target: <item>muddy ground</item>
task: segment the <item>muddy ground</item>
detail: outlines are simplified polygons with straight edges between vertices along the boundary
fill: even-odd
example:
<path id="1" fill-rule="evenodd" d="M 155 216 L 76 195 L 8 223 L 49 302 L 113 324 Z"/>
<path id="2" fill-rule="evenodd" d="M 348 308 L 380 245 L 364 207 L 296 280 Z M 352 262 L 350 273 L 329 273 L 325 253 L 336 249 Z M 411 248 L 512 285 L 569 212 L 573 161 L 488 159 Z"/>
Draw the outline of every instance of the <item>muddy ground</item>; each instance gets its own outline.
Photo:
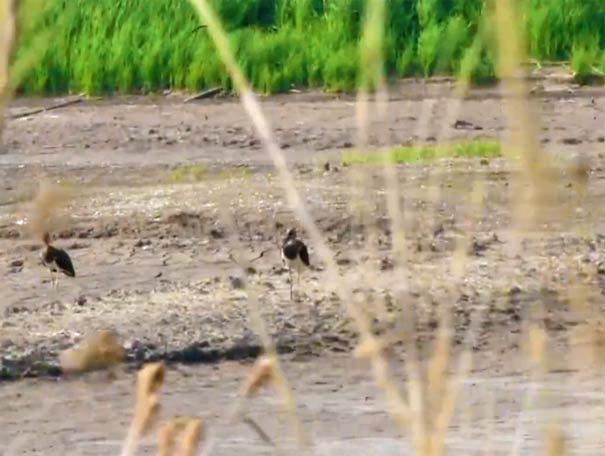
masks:
<path id="1" fill-rule="evenodd" d="M 291 301 L 287 272 L 281 265 L 276 244 L 289 226 L 300 226 L 287 205 L 278 179 L 240 104 L 228 98 L 184 104 L 181 96 L 90 100 L 61 109 L 20 117 L 27 109 L 51 105 L 57 100 L 16 100 L 11 108 L 0 161 L 0 237 L 2 380 L 60 375 L 55 355 L 97 329 L 113 329 L 125 343 L 132 367 L 152 358 L 181 363 L 246 360 L 261 351 L 255 322 L 244 290 L 239 287 L 242 271 L 229 257 L 239 248 L 248 260 L 264 252 L 247 275 L 249 289 L 258 294 L 258 309 L 277 347 L 296 371 L 312 362 L 316 369 L 335 369 L 331 382 L 348 370 L 343 356 L 356 346 L 358 334 L 337 294 L 331 291 L 326 272 L 314 246 L 310 245 L 312 268 L 304 273 Z M 557 157 L 589 156 L 591 165 L 587 194 L 578 202 L 575 182 L 568 176 L 555 180 L 550 213 L 535 231 L 523 233 L 522 251 L 512 251 L 511 163 L 503 159 L 454 160 L 399 166 L 397 172 L 405 215 L 408 261 L 404 272 L 392 270 L 391 237 L 381 169 L 367 170 L 368 180 L 356 199 L 368 203 L 370 224 L 363 225 L 350 205 L 354 167 L 343 167 L 338 155 L 357 143 L 354 98 L 309 94 L 273 97 L 262 101 L 307 207 L 337 257 L 341 286 L 353 292 L 375 315 L 375 329 L 396 340 L 413 316 L 420 348 L 426 353 L 438 322 L 438 309 L 447 303 L 454 309 L 455 343 L 461 345 L 476 314 L 482 317 L 470 342 L 478 359 L 475 374 L 486 378 L 516 372 L 523 330 L 532 303 L 543 304 L 540 320 L 553 339 L 554 369 L 570 368 L 564 354 L 576 325 L 599 316 L 604 284 L 603 169 L 605 90 L 547 86 L 533 94 L 541 143 Z M 440 142 L 445 139 L 499 139 L 507 129 L 496 89 L 477 90 L 452 113 L 449 85 L 408 83 L 391 96 L 387 120 L 371 122 L 370 144 L 380 146 Z M 52 296 L 48 273 L 37 263 L 41 243 L 28 232 L 28 203 L 43 178 L 70 184 L 74 190 L 69 219 L 56 231 L 56 244 L 71 253 L 77 273 L 76 279 L 60 278 L 57 297 Z M 589 308 L 585 315 L 569 312 L 569 282 L 587 284 Z M 15 409 L 27 408 L 28 392 L 36 382 L 3 387 Z M 466 241 L 467 262 L 461 282 L 452 284 L 453 253 L 458 243 Z M 201 366 L 199 373 L 235 378 L 242 369 L 230 362 L 216 370 Z M 115 405 L 126 393 L 129 381 L 122 377 L 103 401 Z M 468 194 L 474 181 L 483 183 L 484 207 L 476 210 Z M 210 406 L 217 408 L 234 393 L 216 378 L 217 398 Z M 414 313 L 404 313 L 394 290 L 403 289 Z M 319 394 L 307 379 L 300 378 L 303 398 Z M 380 416 L 378 428 L 386 427 L 385 406 L 372 403 Z M 96 449 L 89 438 L 86 454 L 106 454 L 108 448 Z M 70 446 L 67 434 L 55 444 L 59 453 Z M 21 417 L 13 410 L 14 430 L 4 436 L 13 439 Z M 368 431 L 368 436 L 389 438 L 393 434 Z M 50 392 L 64 383 L 36 387 Z M 405 350 L 395 350 L 395 359 L 405 359 Z M 369 233 L 375 250 L 366 249 Z"/>

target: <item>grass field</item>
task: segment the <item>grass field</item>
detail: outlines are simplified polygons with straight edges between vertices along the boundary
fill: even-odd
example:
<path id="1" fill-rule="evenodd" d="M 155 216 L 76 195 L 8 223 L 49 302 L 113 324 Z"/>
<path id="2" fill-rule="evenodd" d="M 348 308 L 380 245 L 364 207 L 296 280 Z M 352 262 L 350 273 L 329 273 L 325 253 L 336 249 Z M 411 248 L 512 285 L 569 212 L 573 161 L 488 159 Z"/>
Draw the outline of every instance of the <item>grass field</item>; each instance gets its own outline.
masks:
<path id="1" fill-rule="evenodd" d="M 201 27 L 193 9 L 187 0 L 121 1 L 108 4 L 91 0 L 52 1 L 23 0 L 20 17 L 20 44 L 15 58 L 21 61 L 16 83 L 18 90 L 26 94 L 59 94 L 69 92 L 85 92 L 89 94 L 151 92 L 170 88 L 196 90 L 220 86 L 230 91 L 232 83 L 205 29 Z M 360 54 L 358 45 L 365 4 L 362 0 L 213 0 L 213 4 L 224 23 L 241 68 L 256 90 L 266 93 L 286 91 L 294 87 L 319 87 L 333 91 L 354 90 L 360 78 Z M 495 78 L 495 55 L 491 3 L 478 0 L 393 0 L 387 2 L 383 48 L 387 75 L 391 78 L 467 73 L 476 83 Z M 600 76 L 605 66 L 605 3 L 595 0 L 532 0 L 523 3 L 523 17 L 530 56 L 539 61 L 569 61 L 581 81 Z"/>

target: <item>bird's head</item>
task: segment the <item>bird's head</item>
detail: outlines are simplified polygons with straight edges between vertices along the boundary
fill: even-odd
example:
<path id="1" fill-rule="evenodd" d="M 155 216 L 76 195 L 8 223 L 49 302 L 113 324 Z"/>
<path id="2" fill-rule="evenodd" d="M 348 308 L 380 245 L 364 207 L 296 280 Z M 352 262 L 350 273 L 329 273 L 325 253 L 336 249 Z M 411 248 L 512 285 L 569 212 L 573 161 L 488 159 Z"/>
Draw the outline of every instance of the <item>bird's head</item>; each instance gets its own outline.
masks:
<path id="1" fill-rule="evenodd" d="M 297 234 L 295 228 L 291 228 L 287 231 L 286 238 L 287 240 L 296 239 Z"/>

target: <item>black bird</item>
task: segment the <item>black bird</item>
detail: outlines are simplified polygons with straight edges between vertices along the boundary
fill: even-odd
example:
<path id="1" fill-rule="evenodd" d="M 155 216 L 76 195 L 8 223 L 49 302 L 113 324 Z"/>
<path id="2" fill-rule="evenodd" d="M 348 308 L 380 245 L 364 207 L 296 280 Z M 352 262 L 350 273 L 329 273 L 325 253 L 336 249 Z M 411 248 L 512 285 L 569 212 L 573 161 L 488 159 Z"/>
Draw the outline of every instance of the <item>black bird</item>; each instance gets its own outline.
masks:
<path id="1" fill-rule="evenodd" d="M 56 286 L 57 288 L 59 274 L 62 273 L 69 277 L 75 277 L 75 270 L 70 257 L 65 250 L 50 245 L 50 237 L 49 233 L 45 233 L 43 237 L 43 241 L 46 247 L 40 255 L 42 264 L 48 268 L 51 274 L 51 281 L 53 292 L 56 292 Z"/>
<path id="2" fill-rule="evenodd" d="M 287 233 L 286 238 L 282 246 L 281 253 L 282 261 L 287 264 L 290 276 L 290 297 L 292 300 L 292 269 L 297 270 L 297 287 L 300 283 L 300 273 L 304 266 L 310 267 L 309 255 L 307 247 L 304 242 L 297 238 L 296 231 L 293 227 Z"/>

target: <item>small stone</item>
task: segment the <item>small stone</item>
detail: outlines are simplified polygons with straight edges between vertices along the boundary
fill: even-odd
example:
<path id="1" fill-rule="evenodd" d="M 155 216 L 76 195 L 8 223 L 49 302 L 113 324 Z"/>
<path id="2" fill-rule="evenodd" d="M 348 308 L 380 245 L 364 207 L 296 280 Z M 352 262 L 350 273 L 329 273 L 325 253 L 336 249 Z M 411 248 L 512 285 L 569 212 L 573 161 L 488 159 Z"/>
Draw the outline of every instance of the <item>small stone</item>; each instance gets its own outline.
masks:
<path id="1" fill-rule="evenodd" d="M 387 257 L 385 257 L 381 259 L 380 264 L 380 270 L 384 271 L 391 270 L 393 269 L 394 265 L 393 261 L 389 258 Z"/>
<path id="2" fill-rule="evenodd" d="M 520 287 L 516 285 L 515 285 L 510 288 L 509 293 L 511 295 L 515 295 L 519 294 L 522 291 Z"/>
<path id="3" fill-rule="evenodd" d="M 140 239 L 135 243 L 135 247 L 141 247 L 148 246 L 152 243 L 151 242 L 150 240 L 146 240 Z"/>
<path id="4" fill-rule="evenodd" d="M 15 268 L 22 267 L 24 263 L 24 261 L 20 259 L 16 259 L 16 260 L 11 261 L 10 266 Z"/>
<path id="5" fill-rule="evenodd" d="M 241 289 L 245 288 L 245 282 L 242 278 L 235 276 L 230 276 L 230 280 L 231 286 L 235 289 Z"/>
<path id="6" fill-rule="evenodd" d="M 76 304 L 80 306 L 82 306 L 86 304 L 87 303 L 87 299 L 84 295 L 80 295 L 76 300 Z"/>
<path id="7" fill-rule="evenodd" d="M 582 143 L 582 140 L 578 138 L 572 137 L 566 137 L 568 138 L 564 138 L 560 141 L 564 144 L 569 145 L 577 145 Z"/>
<path id="8" fill-rule="evenodd" d="M 224 231 L 220 228 L 212 228 L 209 233 L 214 239 L 220 239 L 224 238 Z"/>

